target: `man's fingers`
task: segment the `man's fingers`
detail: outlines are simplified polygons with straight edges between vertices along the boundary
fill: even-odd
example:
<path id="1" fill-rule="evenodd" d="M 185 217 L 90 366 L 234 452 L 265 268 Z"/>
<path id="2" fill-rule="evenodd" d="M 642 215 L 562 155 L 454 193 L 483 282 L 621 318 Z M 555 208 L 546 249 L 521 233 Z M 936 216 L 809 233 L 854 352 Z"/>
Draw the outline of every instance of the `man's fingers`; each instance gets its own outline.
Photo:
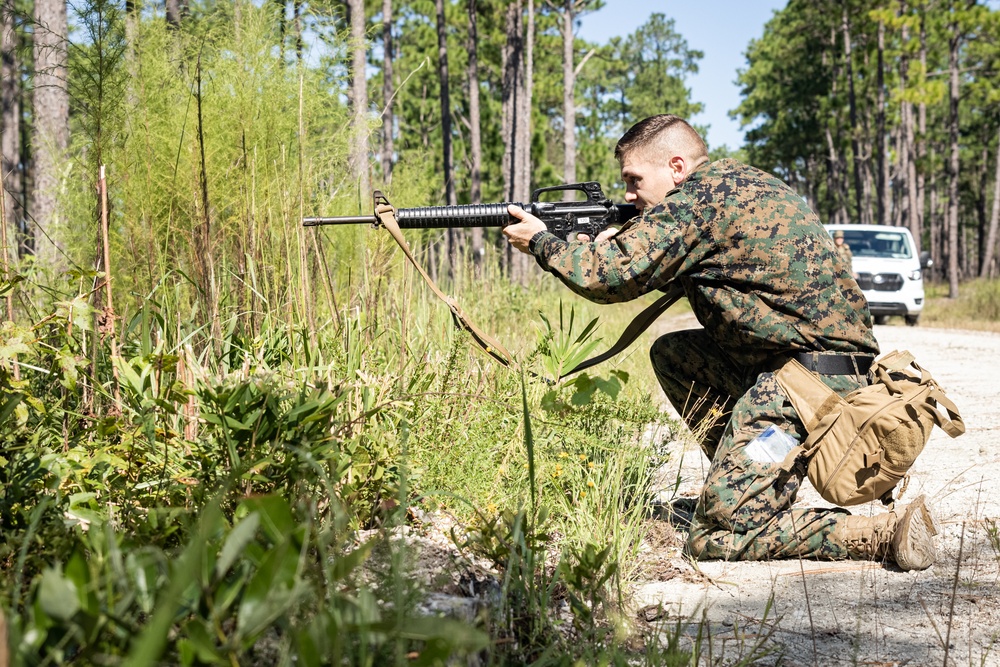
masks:
<path id="1" fill-rule="evenodd" d="M 619 231 L 618 229 L 613 227 L 609 227 L 598 234 L 596 238 L 596 242 L 598 243 L 609 240 L 612 237 Z"/>
<path id="2" fill-rule="evenodd" d="M 529 214 L 525 211 L 519 207 L 513 204 L 508 204 L 508 213 L 514 218 L 518 221 L 523 221 Z"/>

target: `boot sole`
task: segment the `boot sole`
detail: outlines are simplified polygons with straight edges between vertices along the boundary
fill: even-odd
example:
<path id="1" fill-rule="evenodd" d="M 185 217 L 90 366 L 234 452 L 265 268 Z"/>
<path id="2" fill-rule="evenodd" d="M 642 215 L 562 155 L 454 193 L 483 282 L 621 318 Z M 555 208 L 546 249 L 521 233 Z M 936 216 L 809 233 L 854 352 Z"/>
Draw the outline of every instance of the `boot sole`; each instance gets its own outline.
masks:
<path id="1" fill-rule="evenodd" d="M 920 496 L 908 505 L 898 523 L 892 542 L 896 562 L 899 567 L 906 571 L 927 569 L 936 561 L 936 550 L 933 538 L 938 532 L 934 517 L 925 502 L 925 496 Z"/>

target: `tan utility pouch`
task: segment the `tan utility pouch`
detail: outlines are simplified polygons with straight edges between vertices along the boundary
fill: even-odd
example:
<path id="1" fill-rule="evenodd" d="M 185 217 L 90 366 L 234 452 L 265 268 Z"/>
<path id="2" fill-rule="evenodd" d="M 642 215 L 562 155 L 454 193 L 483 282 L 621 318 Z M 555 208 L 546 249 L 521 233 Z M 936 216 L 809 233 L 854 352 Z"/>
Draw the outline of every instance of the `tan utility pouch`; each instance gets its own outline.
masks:
<path id="1" fill-rule="evenodd" d="M 776 378 L 804 424 L 808 435 L 804 443 L 789 455 L 786 463 L 803 454 L 808 458 L 808 478 L 824 499 L 841 506 L 855 505 L 879 499 L 887 503 L 891 501 L 893 489 L 905 476 L 926 444 L 935 423 L 953 438 L 965 432 L 964 423 L 955 405 L 925 370 L 920 367 L 909 352 L 894 351 L 876 360 L 870 372 L 874 382 L 842 398 L 793 358 L 776 373 Z M 947 412 L 947 417 L 940 411 L 939 406 Z"/>

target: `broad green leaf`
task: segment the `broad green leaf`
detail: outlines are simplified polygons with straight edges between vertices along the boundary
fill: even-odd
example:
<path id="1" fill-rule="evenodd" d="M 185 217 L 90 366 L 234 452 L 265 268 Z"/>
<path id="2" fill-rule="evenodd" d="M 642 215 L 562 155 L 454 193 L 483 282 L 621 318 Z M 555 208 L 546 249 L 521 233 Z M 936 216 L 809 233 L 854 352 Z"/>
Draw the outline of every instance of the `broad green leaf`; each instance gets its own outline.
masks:
<path id="1" fill-rule="evenodd" d="M 331 578 L 335 581 L 342 581 L 359 565 L 367 559 L 376 543 L 376 539 L 372 539 L 360 545 L 360 546 L 348 553 L 334 558 L 331 569 Z"/>
<path id="2" fill-rule="evenodd" d="M 242 638 L 250 639 L 283 614 L 296 601 L 301 588 L 297 581 L 300 561 L 298 551 L 292 548 L 289 540 L 285 540 L 269 551 L 257 571 L 248 583 L 239 607 L 238 627 Z"/>
<path id="3" fill-rule="evenodd" d="M 15 410 L 19 406 L 24 395 L 19 393 L 15 393 L 7 396 L 4 396 L 2 401 L 0 401 L 0 424 L 5 424 L 7 419 Z"/>
<path id="4" fill-rule="evenodd" d="M 215 565 L 215 577 L 220 578 L 224 577 L 237 558 L 243 553 L 245 548 L 254 538 L 260 523 L 260 514 L 254 511 L 236 525 L 227 537 Z"/>
<path id="5" fill-rule="evenodd" d="M 49 617 L 64 621 L 68 621 L 79 611 L 80 607 L 78 592 L 76 585 L 64 575 L 60 568 L 46 568 L 43 572 L 39 588 L 38 600 L 42 608 Z"/>
<path id="6" fill-rule="evenodd" d="M 199 618 L 187 623 L 183 627 L 183 632 L 193 651 L 199 661 L 208 664 L 227 664 L 213 640 L 212 635 L 206 625 L 207 621 Z"/>
<path id="7" fill-rule="evenodd" d="M 260 524 L 267 536 L 275 543 L 280 542 L 290 535 L 297 527 L 288 502 L 279 496 L 270 495 L 251 498 L 241 503 L 251 511 L 259 513 L 260 517 Z"/>
<path id="8" fill-rule="evenodd" d="M 88 295 L 79 295 L 70 301 L 62 301 L 57 303 L 56 316 L 82 331 L 89 331 L 92 327 L 92 316 L 94 309 L 90 304 L 88 300 Z"/>

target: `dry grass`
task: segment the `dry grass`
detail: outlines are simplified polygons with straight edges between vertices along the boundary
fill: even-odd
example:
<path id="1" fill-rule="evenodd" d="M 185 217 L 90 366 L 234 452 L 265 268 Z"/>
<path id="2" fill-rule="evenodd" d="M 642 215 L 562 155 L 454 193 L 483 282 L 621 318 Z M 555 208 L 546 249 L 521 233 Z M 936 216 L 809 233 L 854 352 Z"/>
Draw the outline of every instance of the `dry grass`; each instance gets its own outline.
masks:
<path id="1" fill-rule="evenodd" d="M 947 283 L 931 284 L 926 285 L 927 301 L 921 319 L 921 325 L 942 328 L 950 328 L 981 331 L 1000 332 L 1000 280 L 973 280 L 961 284 L 958 297 L 954 299 L 948 298 L 948 287 Z"/>

